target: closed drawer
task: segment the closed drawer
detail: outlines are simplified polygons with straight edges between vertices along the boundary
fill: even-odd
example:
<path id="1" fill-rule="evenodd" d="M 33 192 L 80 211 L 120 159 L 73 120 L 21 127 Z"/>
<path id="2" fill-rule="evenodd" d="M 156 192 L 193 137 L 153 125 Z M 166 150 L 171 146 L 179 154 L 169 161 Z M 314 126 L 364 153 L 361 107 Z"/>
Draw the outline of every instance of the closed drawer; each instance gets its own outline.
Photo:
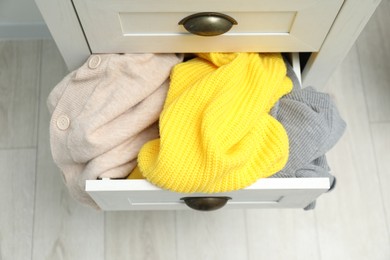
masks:
<path id="1" fill-rule="evenodd" d="M 318 51 L 328 32 L 343 2 L 342 0 L 302 0 L 298 1 L 278 0 L 233 0 L 229 1 L 215 0 L 182 1 L 172 0 L 163 1 L 151 0 L 146 1 L 134 0 L 123 1 L 93 0 L 73 0 L 74 4 L 89 45 L 93 53 L 107 53 L 174 52 L 211 52 L 215 51 L 224 52 L 236 51 L 273 52 L 309 52 Z M 209 37 L 194 35 L 188 32 L 178 23 L 184 18 L 195 13 L 209 11 L 223 13 L 235 19 L 237 23 L 231 30 L 222 35 Z"/>
<path id="2" fill-rule="evenodd" d="M 211 196 L 220 198 L 225 197 L 230 198 L 224 208 L 303 208 L 313 201 L 321 194 L 330 189 L 330 183 L 328 178 L 267 178 L 260 179 L 252 185 L 244 189 L 232 192 L 207 194 L 198 193 L 192 194 L 178 193 L 160 189 L 146 180 L 115 180 L 111 179 L 93 180 L 86 181 L 86 190 L 99 206 L 104 210 L 170 210 L 189 209 L 182 198 L 191 197 L 202 198 Z M 300 76 L 300 66 L 298 54 L 292 54 L 291 57 L 293 67 L 296 74 Z"/>

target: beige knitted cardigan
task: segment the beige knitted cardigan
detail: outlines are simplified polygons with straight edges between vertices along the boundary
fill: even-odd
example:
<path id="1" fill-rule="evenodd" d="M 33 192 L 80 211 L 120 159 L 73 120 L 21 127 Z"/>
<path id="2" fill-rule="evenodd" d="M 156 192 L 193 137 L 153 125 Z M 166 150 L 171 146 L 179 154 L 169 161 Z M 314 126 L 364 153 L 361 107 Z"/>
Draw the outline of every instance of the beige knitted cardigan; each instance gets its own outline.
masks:
<path id="1" fill-rule="evenodd" d="M 136 165 L 136 160 L 139 150 L 145 142 L 158 137 L 157 121 L 163 106 L 169 83 L 169 75 L 173 66 L 182 61 L 182 58 L 174 54 L 108 54 L 106 55 L 93 55 L 82 67 L 66 76 L 53 90 L 50 94 L 47 103 L 49 110 L 52 115 L 50 126 L 50 140 L 52 153 L 54 161 L 61 170 L 67 187 L 74 198 L 81 202 L 98 207 L 85 191 L 85 181 L 104 177 L 115 178 L 125 178 Z"/>

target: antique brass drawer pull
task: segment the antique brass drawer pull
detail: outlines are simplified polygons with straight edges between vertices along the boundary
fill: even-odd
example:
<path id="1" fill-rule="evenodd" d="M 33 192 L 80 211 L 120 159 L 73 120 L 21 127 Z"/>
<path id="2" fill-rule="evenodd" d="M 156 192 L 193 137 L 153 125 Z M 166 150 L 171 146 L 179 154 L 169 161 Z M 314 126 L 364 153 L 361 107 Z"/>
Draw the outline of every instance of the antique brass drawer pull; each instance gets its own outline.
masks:
<path id="1" fill-rule="evenodd" d="M 227 32 L 231 29 L 233 25 L 237 25 L 238 24 L 236 20 L 229 16 L 221 13 L 213 12 L 204 12 L 200 13 L 197 13 L 186 17 L 182 19 L 179 23 L 179 25 L 183 25 L 186 30 L 191 33 L 196 35 L 205 36 L 215 36 L 223 34 Z"/>
<path id="2" fill-rule="evenodd" d="M 196 210 L 203 211 L 210 211 L 219 209 L 226 205 L 227 201 L 231 199 L 230 197 L 183 197 L 185 198 L 181 198 L 181 200 L 184 200 L 185 204 L 191 208 Z"/>

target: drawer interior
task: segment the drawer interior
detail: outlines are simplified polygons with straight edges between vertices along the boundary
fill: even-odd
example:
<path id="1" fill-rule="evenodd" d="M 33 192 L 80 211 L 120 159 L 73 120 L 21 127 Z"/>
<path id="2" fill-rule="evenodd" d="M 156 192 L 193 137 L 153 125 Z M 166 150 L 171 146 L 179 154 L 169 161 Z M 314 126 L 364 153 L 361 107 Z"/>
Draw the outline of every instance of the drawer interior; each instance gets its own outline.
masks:
<path id="1" fill-rule="evenodd" d="M 288 207 L 295 208 L 303 208 L 313 201 L 322 193 L 329 190 L 329 178 L 269 178 L 261 179 L 252 185 L 244 189 L 232 192 L 223 193 L 207 194 L 198 193 L 194 194 L 188 194 L 178 193 L 160 189 L 146 180 L 110 179 L 105 178 L 101 180 L 86 180 L 86 190 L 99 206 L 104 210 L 159 210 L 188 209 L 183 200 L 184 197 L 203 197 L 208 196 L 227 197 L 231 198 L 227 203 L 225 208 L 284 208 Z M 300 79 L 301 67 L 299 59 L 299 53 L 290 53 L 286 55 L 299 79 Z"/>

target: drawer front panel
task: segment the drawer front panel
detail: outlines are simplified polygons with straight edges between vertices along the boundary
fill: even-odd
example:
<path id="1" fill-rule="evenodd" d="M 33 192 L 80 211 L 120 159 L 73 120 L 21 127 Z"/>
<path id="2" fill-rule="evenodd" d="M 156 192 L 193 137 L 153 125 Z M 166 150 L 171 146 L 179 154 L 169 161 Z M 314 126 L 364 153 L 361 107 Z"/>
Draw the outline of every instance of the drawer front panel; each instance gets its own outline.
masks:
<path id="1" fill-rule="evenodd" d="M 162 190 L 145 180 L 112 180 L 108 179 L 100 180 L 91 180 L 86 182 L 86 190 L 103 210 L 174 210 L 189 209 L 181 199 L 188 196 L 194 197 L 221 196 L 226 196 L 231 198 L 223 209 L 244 208 L 303 208 L 316 199 L 321 194 L 329 189 L 329 178 L 290 178 L 286 179 L 272 178 L 266 179 L 261 179 L 254 184 L 242 190 L 226 193 L 204 194 L 199 193 L 191 194 L 186 194 L 178 193 Z"/>
<path id="2" fill-rule="evenodd" d="M 155 36 L 170 35 L 175 36 L 189 34 L 183 27 L 178 25 L 178 21 L 192 14 L 188 12 L 164 12 L 159 13 L 147 12 L 143 13 L 135 12 L 120 12 L 118 18 L 122 28 L 122 34 L 126 36 Z M 259 35 L 269 33 L 289 33 L 291 26 L 293 23 L 296 13 L 294 12 L 276 12 L 272 13 L 268 12 L 230 12 L 226 14 L 240 21 L 238 25 L 234 26 L 226 35 L 241 34 L 248 34 Z"/>
<path id="3" fill-rule="evenodd" d="M 304 0 L 291 2 L 286 0 L 232 1 L 213 0 L 209 1 L 136 1 L 74 0 L 75 6 L 92 52 L 96 53 L 141 52 L 196 52 L 229 51 L 287 52 L 318 51 L 342 4 L 343 0 L 331 0 L 323 1 Z M 208 11 L 219 12 L 231 16 L 239 23 L 224 35 L 208 37 L 193 35 L 185 30 L 183 26 L 178 24 L 183 18 L 195 13 Z"/>

